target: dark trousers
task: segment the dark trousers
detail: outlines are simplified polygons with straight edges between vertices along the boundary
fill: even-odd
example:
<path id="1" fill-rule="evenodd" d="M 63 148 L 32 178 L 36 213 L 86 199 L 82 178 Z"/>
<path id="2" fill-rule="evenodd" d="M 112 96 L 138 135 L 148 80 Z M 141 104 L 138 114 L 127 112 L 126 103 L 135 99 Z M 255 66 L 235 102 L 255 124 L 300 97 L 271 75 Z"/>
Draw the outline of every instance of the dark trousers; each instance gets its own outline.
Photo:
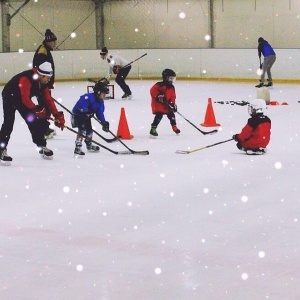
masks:
<path id="1" fill-rule="evenodd" d="M 161 120 L 162 120 L 163 116 L 166 113 L 156 112 L 155 115 L 153 122 L 151 125 L 153 127 L 157 127 Z M 165 115 L 168 117 L 168 118 L 170 122 L 171 126 L 176 125 L 176 121 L 175 114 L 172 112 L 169 113 Z"/>
<path id="2" fill-rule="evenodd" d="M 115 81 L 120 87 L 123 91 L 123 92 L 127 94 L 131 94 L 131 91 L 129 87 L 125 82 L 125 80 L 127 76 L 131 69 L 131 66 L 129 66 L 125 68 L 121 68 L 118 73 L 115 79 Z"/>
<path id="3" fill-rule="evenodd" d="M 1 128 L 0 135 L 0 149 L 5 149 L 7 146 L 13 129 L 15 118 L 15 113 L 17 110 L 25 121 L 30 131 L 32 137 L 32 141 L 38 146 L 46 146 L 46 141 L 44 138 L 45 124 L 46 124 L 45 120 L 36 118 L 36 117 L 32 110 L 31 110 L 21 103 L 14 105 L 13 103 L 13 99 L 7 98 L 3 98 L 3 108 L 4 120 Z"/>

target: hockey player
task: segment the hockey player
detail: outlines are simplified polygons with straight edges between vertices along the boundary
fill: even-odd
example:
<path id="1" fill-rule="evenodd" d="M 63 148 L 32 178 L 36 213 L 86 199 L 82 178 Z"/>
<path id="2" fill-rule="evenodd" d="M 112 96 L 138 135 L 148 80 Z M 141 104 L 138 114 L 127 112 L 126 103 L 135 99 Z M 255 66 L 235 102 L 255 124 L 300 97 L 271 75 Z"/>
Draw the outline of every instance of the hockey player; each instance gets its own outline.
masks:
<path id="1" fill-rule="evenodd" d="M 4 121 L 3 122 L 0 133 L 0 163 L 4 165 L 10 165 L 12 158 L 7 153 L 7 148 L 13 128 L 15 119 L 15 112 L 17 110 L 25 121 L 31 133 L 33 142 L 38 146 L 39 152 L 43 158 L 52 159 L 53 153 L 51 150 L 46 147 L 46 140 L 44 139 L 45 123 L 43 119 L 47 117 L 46 109 L 55 117 L 55 125 L 63 130 L 65 121 L 63 112 L 58 111 L 50 94 L 47 86 L 52 74 L 51 64 L 48 62 L 44 62 L 44 63 L 33 69 L 25 71 L 14 76 L 4 87 L 2 92 Z M 31 98 L 35 96 L 41 100 L 39 105 L 36 105 Z"/>
<path id="2" fill-rule="evenodd" d="M 123 91 L 124 93 L 122 97 L 122 99 L 131 99 L 132 97 L 132 93 L 129 86 L 126 84 L 125 80 L 131 69 L 131 65 L 127 65 L 130 63 L 127 60 L 118 55 L 114 54 L 108 53 L 108 49 L 105 47 L 100 51 L 100 56 L 102 59 L 107 61 L 109 67 L 108 70 L 107 80 L 109 81 L 112 74 L 116 74 L 115 81 L 120 87 Z"/>
<path id="3" fill-rule="evenodd" d="M 174 112 L 178 111 L 175 102 L 176 97 L 175 88 L 173 85 L 176 79 L 176 74 L 173 70 L 169 69 L 164 69 L 162 73 L 162 79 L 164 80 L 153 85 L 150 90 L 151 100 L 151 104 L 152 112 L 155 116 L 152 125 L 151 123 L 150 137 L 154 137 L 158 136 L 156 129 L 163 117 L 163 115 L 167 115 L 173 130 L 178 135 L 180 132 L 176 125 L 176 120 Z"/>
<path id="4" fill-rule="evenodd" d="M 36 67 L 46 61 L 50 62 L 53 72 L 53 76 L 52 74 L 50 81 L 49 79 L 48 85 L 50 93 L 51 95 L 51 90 L 54 89 L 55 73 L 55 67 L 53 57 L 51 53 L 54 49 L 56 45 L 57 38 L 55 34 L 49 29 L 46 29 L 44 37 L 44 41 L 42 43 L 37 49 L 34 55 L 33 60 L 33 67 Z M 45 122 L 47 122 L 47 127 L 45 131 L 45 137 L 46 139 L 51 138 L 56 134 L 55 130 L 49 127 L 50 123 L 45 119 Z"/>
<path id="5" fill-rule="evenodd" d="M 251 101 L 248 107 L 248 112 L 252 118 L 249 118 L 247 123 L 242 130 L 241 133 L 233 135 L 233 139 L 238 142 L 237 147 L 239 150 L 244 151 L 248 154 L 262 154 L 266 153 L 266 147 L 270 141 L 271 127 L 271 121 L 268 117 L 264 115 L 263 110 L 266 109 L 266 102 L 262 99 L 255 99 Z"/>
<path id="6" fill-rule="evenodd" d="M 81 95 L 79 99 L 75 105 L 72 110 L 72 114 L 71 119 L 72 127 L 78 127 L 79 133 L 87 137 L 84 141 L 86 145 L 87 150 L 91 152 L 97 152 L 101 149 L 98 146 L 92 145 L 91 139 L 92 141 L 93 131 L 91 121 L 91 119 L 95 113 L 101 123 L 103 131 L 108 132 L 109 130 L 109 123 L 105 119 L 104 112 L 105 108 L 103 99 L 108 92 L 108 88 L 106 84 L 98 80 L 93 89 L 93 93 L 88 93 Z M 75 157 L 82 157 L 86 154 L 81 150 L 83 137 L 81 135 L 77 135 L 76 137 L 74 153 Z"/>
<path id="7" fill-rule="evenodd" d="M 270 44 L 265 40 L 261 37 L 258 40 L 258 55 L 261 60 L 261 54 L 263 54 L 264 58 L 263 64 L 260 65 L 260 69 L 262 69 L 262 72 L 259 84 L 254 87 L 260 88 L 264 86 L 268 87 L 273 86 L 271 71 L 271 69 L 273 65 L 276 60 L 276 55 L 274 50 Z M 265 74 L 267 71 L 268 79 L 268 83 L 264 85 L 264 82 Z"/>

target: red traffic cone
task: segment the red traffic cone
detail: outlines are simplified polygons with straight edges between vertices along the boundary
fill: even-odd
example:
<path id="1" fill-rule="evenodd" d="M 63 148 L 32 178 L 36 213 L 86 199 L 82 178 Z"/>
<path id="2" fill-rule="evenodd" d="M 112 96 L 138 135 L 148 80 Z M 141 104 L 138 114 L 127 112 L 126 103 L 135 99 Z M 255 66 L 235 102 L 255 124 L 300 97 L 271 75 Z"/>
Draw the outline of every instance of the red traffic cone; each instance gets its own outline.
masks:
<path id="1" fill-rule="evenodd" d="M 129 128 L 127 122 L 124 108 L 122 106 L 121 111 L 120 118 L 118 127 L 117 136 L 121 136 L 122 139 L 132 139 L 133 137 L 134 136 L 130 134 Z"/>
<path id="2" fill-rule="evenodd" d="M 208 98 L 208 102 L 207 107 L 205 118 L 203 123 L 199 124 L 202 126 L 211 127 L 220 126 L 220 124 L 216 123 L 215 117 L 212 104 L 211 98 Z"/>

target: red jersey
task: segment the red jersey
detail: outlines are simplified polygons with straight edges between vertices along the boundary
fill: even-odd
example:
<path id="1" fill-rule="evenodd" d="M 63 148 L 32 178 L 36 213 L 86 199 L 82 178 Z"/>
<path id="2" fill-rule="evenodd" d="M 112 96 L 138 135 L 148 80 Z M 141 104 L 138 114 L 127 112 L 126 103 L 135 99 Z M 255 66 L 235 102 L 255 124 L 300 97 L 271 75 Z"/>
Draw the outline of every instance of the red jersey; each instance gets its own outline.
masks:
<path id="1" fill-rule="evenodd" d="M 237 135 L 237 138 L 243 148 L 249 149 L 253 149 L 261 147 L 265 148 L 268 144 L 270 140 L 271 130 L 271 120 L 266 116 L 262 114 L 257 114 L 249 118 L 247 123 L 243 129 L 242 129 L 241 133 Z"/>
<path id="2" fill-rule="evenodd" d="M 164 82 L 158 82 L 152 86 L 150 90 L 151 99 L 151 103 L 152 113 L 155 114 L 156 112 L 160 112 L 166 114 L 171 113 L 172 111 L 169 107 L 167 103 L 175 104 L 176 95 L 174 86 L 171 84 L 167 84 Z M 156 97 L 159 95 L 164 95 L 164 99 L 165 103 L 158 102 L 158 98 Z"/>

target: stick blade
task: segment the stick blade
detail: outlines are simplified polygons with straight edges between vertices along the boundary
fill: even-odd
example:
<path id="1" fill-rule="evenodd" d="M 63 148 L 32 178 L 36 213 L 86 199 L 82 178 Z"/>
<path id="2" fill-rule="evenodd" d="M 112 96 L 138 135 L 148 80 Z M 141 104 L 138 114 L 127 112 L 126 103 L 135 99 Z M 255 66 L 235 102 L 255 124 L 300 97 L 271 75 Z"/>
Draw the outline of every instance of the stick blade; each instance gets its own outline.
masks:
<path id="1" fill-rule="evenodd" d="M 136 155 L 149 155 L 149 151 L 147 150 L 143 151 L 134 151 L 133 154 Z"/>
<path id="2" fill-rule="evenodd" d="M 179 154 L 188 154 L 191 152 L 188 150 L 178 150 L 174 153 Z"/>

